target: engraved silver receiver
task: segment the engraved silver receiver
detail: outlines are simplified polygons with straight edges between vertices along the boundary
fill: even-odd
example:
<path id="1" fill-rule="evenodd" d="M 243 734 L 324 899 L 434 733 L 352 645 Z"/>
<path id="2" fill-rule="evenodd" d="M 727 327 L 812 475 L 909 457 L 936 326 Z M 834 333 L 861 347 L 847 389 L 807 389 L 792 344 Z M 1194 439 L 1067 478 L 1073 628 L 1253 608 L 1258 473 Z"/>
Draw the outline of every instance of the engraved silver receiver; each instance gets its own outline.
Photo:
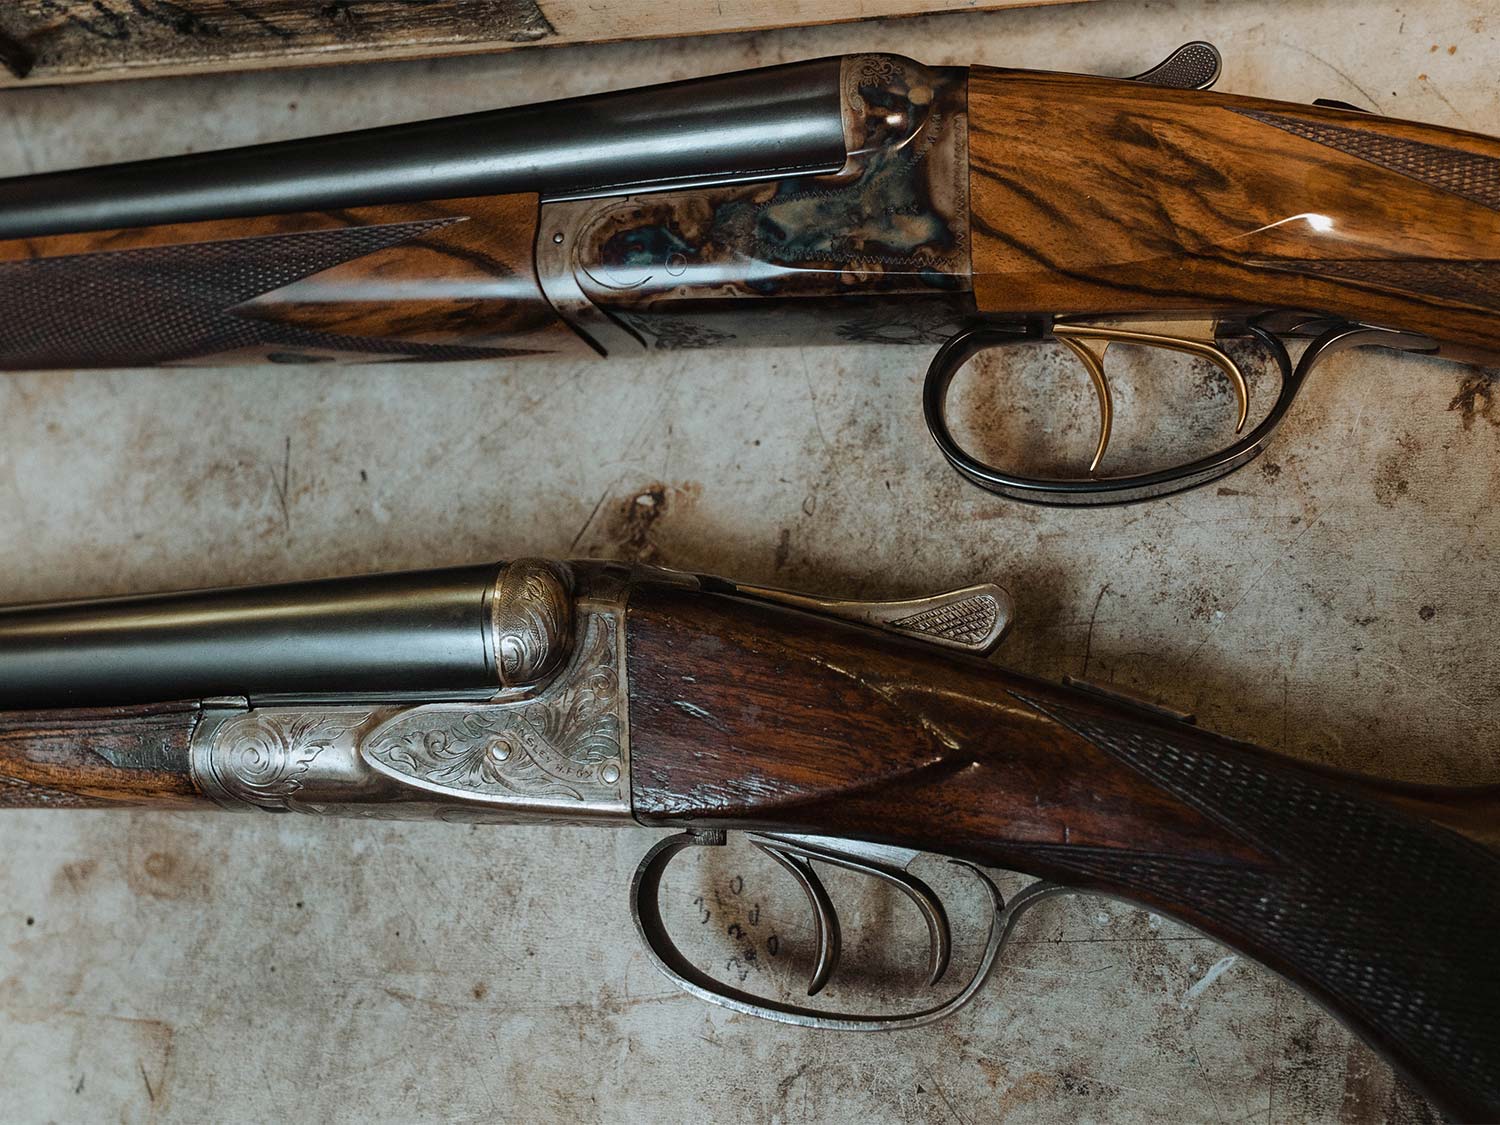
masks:
<path id="1" fill-rule="evenodd" d="M 984 656 L 998 646 L 1016 618 L 1011 595 L 996 584 L 978 584 L 919 598 L 884 600 L 836 599 L 653 567 L 521 558 L 505 564 L 316 582 L 0 608 L 0 707 L 146 703 L 196 697 L 198 715 L 186 749 L 186 767 L 198 791 L 225 810 L 462 822 L 633 823 L 625 615 L 631 588 L 642 582 L 725 594 L 879 629 L 918 643 Z M 964 863 L 988 896 L 992 917 L 981 960 L 968 983 L 947 999 L 911 1013 L 884 1015 L 830 1012 L 760 998 L 716 980 L 683 957 L 666 930 L 659 898 L 665 868 L 686 846 L 723 844 L 725 833 L 688 831 L 663 840 L 645 854 L 630 888 L 630 912 L 655 966 L 690 993 L 740 1012 L 815 1027 L 876 1030 L 913 1026 L 941 1018 L 967 1003 L 986 981 L 1019 914 L 1054 889 L 1037 884 L 1007 902 L 988 875 Z M 837 971 L 842 945 L 838 913 L 814 865 L 861 872 L 898 889 L 922 913 L 929 935 L 927 984 L 936 987 L 946 976 L 953 946 L 947 910 L 933 888 L 907 870 L 918 852 L 866 842 L 795 834 L 755 834 L 751 842 L 793 876 L 812 908 L 817 956 L 808 995 L 819 993 Z"/>

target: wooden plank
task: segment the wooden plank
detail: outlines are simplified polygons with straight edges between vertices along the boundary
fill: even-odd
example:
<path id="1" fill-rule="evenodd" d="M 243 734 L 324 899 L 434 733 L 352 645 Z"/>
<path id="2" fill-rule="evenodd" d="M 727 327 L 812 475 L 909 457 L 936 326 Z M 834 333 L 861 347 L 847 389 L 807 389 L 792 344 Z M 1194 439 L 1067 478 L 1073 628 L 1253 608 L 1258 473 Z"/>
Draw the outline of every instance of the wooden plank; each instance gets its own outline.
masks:
<path id="1" fill-rule="evenodd" d="M 722 0 L 715 5 L 689 0 L 22 0 L 0 5 L 0 86 L 77 82 L 186 73 L 507 50 L 518 47 L 744 31 L 939 12 L 1038 6 L 1066 0 Z"/>

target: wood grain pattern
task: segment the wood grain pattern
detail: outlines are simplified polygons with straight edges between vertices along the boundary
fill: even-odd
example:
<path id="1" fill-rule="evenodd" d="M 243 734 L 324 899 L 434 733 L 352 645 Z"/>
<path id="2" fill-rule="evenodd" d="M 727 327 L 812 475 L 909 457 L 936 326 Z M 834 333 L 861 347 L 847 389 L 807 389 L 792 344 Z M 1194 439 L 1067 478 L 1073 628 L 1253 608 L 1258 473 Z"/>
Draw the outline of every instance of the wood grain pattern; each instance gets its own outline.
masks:
<path id="1" fill-rule="evenodd" d="M 981 310 L 992 313 L 1119 314 L 1142 312 L 1254 311 L 1275 307 L 1324 313 L 1427 334 L 1455 358 L 1492 362 L 1500 357 L 1500 139 L 1354 112 L 1209 93 L 1174 91 L 1097 78 L 975 68 L 970 79 L 970 137 L 975 296 Z"/>
<path id="2" fill-rule="evenodd" d="M 191 780 L 188 767 L 188 743 L 201 711 L 194 702 L 127 707 L 0 712 L 0 808 L 211 807 Z"/>
<path id="3" fill-rule="evenodd" d="M 1139 902 L 1188 922 L 1290 977 L 1351 1023 L 1455 1115 L 1489 1119 L 1500 1113 L 1500 978 L 1493 972 L 1490 936 L 1500 924 L 1500 854 L 1481 844 L 1500 815 L 1500 788 L 1457 790 L 1400 785 L 1300 764 L 1091 693 L 1030 680 L 976 660 L 782 609 L 682 591 L 633 593 L 627 623 L 633 797 L 637 817 L 650 824 L 802 831 L 892 843 L 1049 878 Z"/>
<path id="4" fill-rule="evenodd" d="M 533 263 L 538 204 L 536 195 L 524 194 L 236 219 L 0 241 L 0 368 L 108 367 L 206 363 L 472 359 L 537 354 L 594 355 L 556 315 L 540 291 Z"/>
<path id="5" fill-rule="evenodd" d="M 165 74 L 505 50 L 523 46 L 732 32 L 944 11 L 1030 7 L 1061 0 L 867 0 L 855 7 L 832 0 L 721 0 L 711 5 L 684 0 L 650 3 L 641 0 L 393 0 L 22 0 L 0 7 L 0 85 L 90 81 Z"/>

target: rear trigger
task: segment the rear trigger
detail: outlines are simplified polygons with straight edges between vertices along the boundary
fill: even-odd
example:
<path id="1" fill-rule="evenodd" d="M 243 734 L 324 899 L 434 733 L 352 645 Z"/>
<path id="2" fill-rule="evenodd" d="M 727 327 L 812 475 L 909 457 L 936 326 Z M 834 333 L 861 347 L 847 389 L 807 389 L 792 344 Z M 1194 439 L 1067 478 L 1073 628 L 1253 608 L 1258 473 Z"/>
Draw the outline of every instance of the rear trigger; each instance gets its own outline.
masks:
<path id="1" fill-rule="evenodd" d="M 1238 364 L 1218 345 L 1214 322 L 1152 323 L 1134 322 L 1128 327 L 1105 323 L 1086 324 L 1060 320 L 1053 323 L 1052 335 L 1081 361 L 1090 377 L 1098 399 L 1100 415 L 1099 438 L 1088 471 L 1090 478 L 1095 476 L 1109 444 L 1113 419 L 1113 402 L 1105 366 L 1105 354 L 1112 343 L 1133 344 L 1179 352 L 1211 362 L 1226 376 L 1236 397 L 1237 414 L 1234 433 L 1241 433 L 1249 417 L 1249 385 Z"/>

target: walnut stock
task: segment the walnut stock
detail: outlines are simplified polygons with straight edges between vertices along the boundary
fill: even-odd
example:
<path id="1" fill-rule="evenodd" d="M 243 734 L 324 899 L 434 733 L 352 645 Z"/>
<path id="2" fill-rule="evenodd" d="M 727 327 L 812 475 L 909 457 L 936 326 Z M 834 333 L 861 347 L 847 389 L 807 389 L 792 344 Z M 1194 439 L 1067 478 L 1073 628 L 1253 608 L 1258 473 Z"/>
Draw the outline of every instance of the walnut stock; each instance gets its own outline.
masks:
<path id="1" fill-rule="evenodd" d="M 1493 970 L 1491 940 L 1500 923 L 1500 862 L 1492 827 L 1500 818 L 1500 787 L 1470 790 L 1402 785 L 1301 764 L 1116 700 L 1015 675 L 978 660 L 731 598 L 658 590 L 633 596 L 628 623 L 634 815 L 647 824 L 810 833 L 897 845 L 1027 873 L 1141 903 L 1193 925 L 1292 979 L 1381 1048 L 1441 1105 L 1467 1120 L 1500 1115 L 1500 982 Z"/>

